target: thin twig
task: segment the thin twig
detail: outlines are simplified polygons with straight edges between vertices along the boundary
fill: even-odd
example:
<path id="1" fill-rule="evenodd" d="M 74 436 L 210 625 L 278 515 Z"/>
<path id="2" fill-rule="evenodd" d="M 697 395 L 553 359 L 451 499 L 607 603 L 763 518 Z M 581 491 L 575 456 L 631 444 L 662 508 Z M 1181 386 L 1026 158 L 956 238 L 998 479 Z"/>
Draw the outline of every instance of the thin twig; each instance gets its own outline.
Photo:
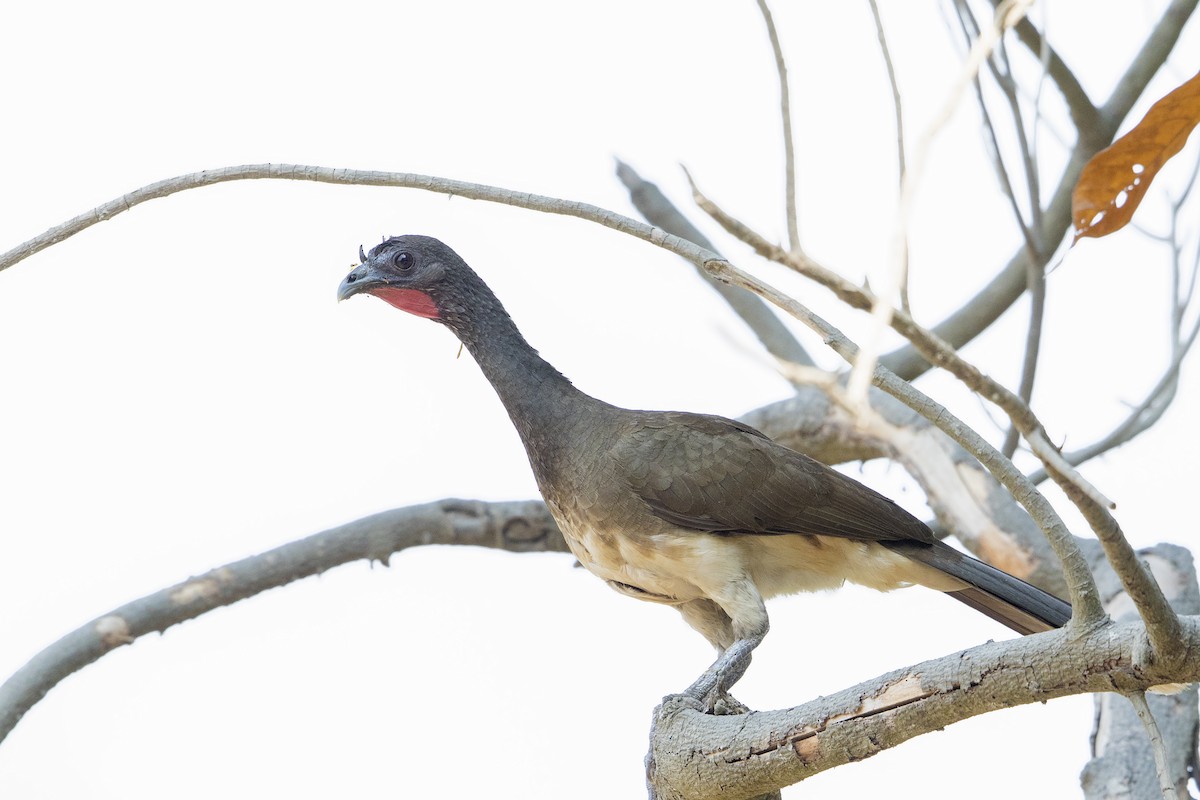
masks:
<path id="1" fill-rule="evenodd" d="M 796 169 L 794 149 L 794 140 L 790 108 L 790 95 L 785 58 L 771 12 L 765 0 L 756 0 L 764 20 L 774 55 L 778 77 L 780 98 L 780 110 L 785 153 L 785 197 L 789 249 L 793 252 L 800 252 L 801 247 L 798 224 L 798 213 L 796 197 Z"/>
<path id="2" fill-rule="evenodd" d="M 907 172 L 905 139 L 902 100 L 898 80 L 882 20 L 876 0 L 868 0 L 875 26 L 881 52 L 892 95 L 895 120 L 897 155 L 897 185 L 902 186 Z M 900 307 L 911 314 L 911 306 L 909 294 L 909 248 L 906 240 L 899 255 L 901 262 L 901 277 L 899 289 Z"/>
<path id="3" fill-rule="evenodd" d="M 901 179 L 907 171 L 902 99 L 895 69 L 882 20 L 876 0 L 868 0 L 874 22 L 882 56 L 892 95 L 896 130 L 898 175 Z"/>
<path id="4" fill-rule="evenodd" d="M 1031 402 L 1037 372 L 1046 303 L 1046 278 L 1044 269 L 1043 244 L 1040 237 L 1043 222 L 1041 209 L 1040 186 L 1036 153 L 1026 133 L 1016 85 L 1007 62 L 1007 51 L 1002 39 L 997 52 L 1005 61 L 1005 67 L 1002 71 L 993 60 L 989 62 L 993 76 L 1007 101 L 1021 157 L 1029 210 L 1028 223 L 1018 217 L 1025 242 L 1030 251 L 1027 263 L 1027 280 L 1030 299 L 1030 314 L 1027 328 L 1024 354 L 1017 394 L 1027 404 Z M 1006 436 L 1002 451 L 1010 457 L 1016 450 L 1019 432 L 1014 424 Z M 1038 86 L 1038 95 L 1046 73 L 1048 51 L 1043 53 L 1043 71 Z M 1036 96 L 1033 105 L 1034 125 L 1040 117 L 1038 101 Z M 1011 196 L 1016 208 L 1015 191 Z M 997 146 L 997 159 L 1001 154 Z"/>
<path id="5" fill-rule="evenodd" d="M 993 26 L 982 31 L 974 41 L 959 75 L 941 108 L 922 136 L 916 142 L 911 160 L 902 180 L 897 206 L 892 263 L 871 303 L 871 316 L 873 324 L 865 338 L 863 351 L 859 360 L 852 369 L 847 384 L 847 392 L 852 401 L 861 404 L 866 403 L 866 389 L 881 351 L 884 331 L 892 322 L 895 311 L 893 300 L 903 280 L 904 255 L 908 247 L 908 234 L 918 183 L 922 179 L 929 153 L 936 137 L 945 126 L 960 103 L 966 89 L 975 79 L 979 70 L 1005 31 L 1023 17 L 1033 0 L 1004 0 L 996 13 Z"/>
<path id="6" fill-rule="evenodd" d="M 1020 152 L 1028 198 L 1030 220 L 1026 221 L 1007 169 L 979 78 L 974 81 L 976 96 L 997 175 L 1027 249 L 1027 286 L 1030 296 L 1030 314 L 1026 337 L 1026 343 L 1017 395 L 1027 404 L 1031 401 L 1036 374 L 1043 325 L 1046 291 L 1040 235 L 1041 211 L 1036 161 L 1025 130 L 1015 83 L 1009 68 L 1002 38 L 993 56 L 986 60 L 990 73 L 1006 99 L 1011 115 Z M 979 25 L 965 0 L 956 0 L 955 5 L 963 32 L 968 42 L 979 36 Z M 1001 451 L 1008 457 L 1012 458 L 1019 442 L 1020 432 L 1015 424 L 1010 424 Z M 997 61 L 998 57 L 1005 61 L 1003 70 Z"/>
<path id="7" fill-rule="evenodd" d="M 1190 800 L 1186 788 L 1186 782 L 1181 786 L 1176 786 L 1170 772 L 1170 760 L 1167 753 L 1167 742 L 1163 737 L 1149 706 L 1144 692 L 1133 692 L 1126 695 L 1146 731 L 1152 750 L 1161 793 L 1164 800 Z"/>
<path id="8" fill-rule="evenodd" d="M 1149 391 L 1145 400 L 1132 410 L 1128 416 L 1106 436 L 1089 446 L 1063 455 L 1064 459 L 1073 465 L 1079 465 L 1128 442 L 1154 425 L 1171 404 L 1175 397 L 1183 362 L 1200 334 L 1200 316 L 1193 323 L 1191 330 L 1176 349 L 1171 362 L 1154 387 Z M 1044 468 L 1030 474 L 1030 480 L 1037 485 L 1049 477 Z"/>

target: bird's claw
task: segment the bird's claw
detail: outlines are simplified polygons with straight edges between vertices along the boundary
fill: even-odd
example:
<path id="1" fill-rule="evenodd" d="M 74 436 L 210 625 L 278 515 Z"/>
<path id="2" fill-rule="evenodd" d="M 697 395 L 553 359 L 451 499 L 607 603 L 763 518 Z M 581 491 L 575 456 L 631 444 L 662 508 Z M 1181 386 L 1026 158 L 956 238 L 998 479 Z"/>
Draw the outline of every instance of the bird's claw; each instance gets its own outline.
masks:
<path id="1" fill-rule="evenodd" d="M 674 708 L 684 708 L 693 710 L 703 713 L 712 713 L 712 709 L 706 705 L 705 700 L 694 697 L 688 693 L 671 694 L 662 698 L 661 708 L 664 710 L 670 710 Z"/>

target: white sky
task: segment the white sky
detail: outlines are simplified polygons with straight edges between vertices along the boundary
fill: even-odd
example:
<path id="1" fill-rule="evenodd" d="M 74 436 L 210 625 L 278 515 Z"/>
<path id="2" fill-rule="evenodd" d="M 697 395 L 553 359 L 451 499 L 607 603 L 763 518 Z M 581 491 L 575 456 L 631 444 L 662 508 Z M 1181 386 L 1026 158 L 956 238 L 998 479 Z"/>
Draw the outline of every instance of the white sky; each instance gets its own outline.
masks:
<path id="1" fill-rule="evenodd" d="M 6 676 L 55 638 L 115 606 L 209 568 L 378 510 L 449 496 L 518 500 L 537 492 L 518 441 L 493 393 L 447 331 L 367 299 L 336 305 L 333 293 L 360 245 L 394 233 L 431 233 L 449 242 L 491 283 L 534 345 L 582 388 L 619 404 L 740 414 L 788 391 L 736 320 L 676 256 L 587 223 L 409 190 L 256 182 L 216 186 L 143 205 L 0 274 L 0 608 L 0 671 Z M 618 154 L 684 204 L 683 162 L 712 197 L 771 237 L 783 236 L 775 72 L 755 4 L 615 1 L 584 5 L 518 0 L 506 3 L 21 4 L 3 11 L 4 184 L 0 185 L 0 250 L 144 183 L 204 168 L 267 161 L 420 172 L 579 199 L 631 214 L 611 161 Z M 421 796 L 640 797 L 647 726 L 655 702 L 687 685 L 712 658 L 706 644 L 669 610 L 621 598 L 562 557 L 434 548 L 400 554 L 388 570 L 357 564 L 266 594 L 119 650 L 56 687 L 0 748 L 0 797 L 30 798 Z M 778 4 L 777 21 L 788 52 L 801 157 L 802 227 L 808 251 L 856 280 L 886 264 L 894 198 L 892 110 L 866 3 Z M 1107 430 L 1156 378 L 1165 360 L 1166 259 L 1126 234 L 1112 243 L 1087 243 L 1054 273 L 1038 405 L 1054 439 L 1078 446 Z M 885 596 L 852 589 L 773 602 L 772 631 L 736 694 L 759 709 L 792 705 L 895 668 L 1008 634 L 981 616 L 921 589 Z M 1091 699 L 1075 698 L 975 719 L 809 781 L 784 795 L 954 797 L 1073 796 L 1087 754 Z M 1013 225 L 980 152 L 977 116 L 969 100 L 935 148 L 913 222 L 913 295 L 919 317 L 933 323 L 989 278 L 1017 245 Z M 1185 454 L 1196 444 L 1197 379 L 1189 375 L 1176 406 L 1153 433 L 1086 470 L 1120 505 L 1120 519 L 1134 544 L 1197 542 L 1193 519 L 1180 512 L 1195 490 Z M 923 129 L 956 75 L 957 51 L 937 9 L 885 3 L 912 136 Z M 1153 10 L 1062 1 L 1043 5 L 1052 37 L 1100 100 Z M 716 237 L 730 258 L 795 291 L 858 339 L 866 325 L 815 288 L 758 264 L 741 246 Z M 1011 384 L 1018 368 L 1023 313 L 1015 313 L 967 354 Z M 985 427 L 980 405 L 937 376 L 921 386 Z M 915 509 L 922 503 L 894 470 L 871 468 L 867 477 Z M 1157 97 L 1197 68 L 1181 59 L 1154 84 Z M 1057 165 L 1051 124 L 1043 130 L 1046 170 Z M 838 364 L 805 334 L 822 364 Z"/>

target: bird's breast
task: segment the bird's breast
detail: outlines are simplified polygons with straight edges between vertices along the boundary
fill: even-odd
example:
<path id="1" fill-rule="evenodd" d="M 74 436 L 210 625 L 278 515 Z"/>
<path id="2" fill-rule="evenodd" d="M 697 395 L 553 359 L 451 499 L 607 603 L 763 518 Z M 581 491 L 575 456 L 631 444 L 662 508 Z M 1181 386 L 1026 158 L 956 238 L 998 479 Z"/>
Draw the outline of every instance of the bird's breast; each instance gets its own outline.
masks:
<path id="1" fill-rule="evenodd" d="M 617 524 L 606 524 L 605 520 L 547 500 L 548 504 L 571 550 L 582 566 L 622 593 L 642 600 L 672 604 L 683 603 L 706 595 L 687 565 L 696 561 L 682 553 L 676 538 L 664 533 L 622 527 Z"/>

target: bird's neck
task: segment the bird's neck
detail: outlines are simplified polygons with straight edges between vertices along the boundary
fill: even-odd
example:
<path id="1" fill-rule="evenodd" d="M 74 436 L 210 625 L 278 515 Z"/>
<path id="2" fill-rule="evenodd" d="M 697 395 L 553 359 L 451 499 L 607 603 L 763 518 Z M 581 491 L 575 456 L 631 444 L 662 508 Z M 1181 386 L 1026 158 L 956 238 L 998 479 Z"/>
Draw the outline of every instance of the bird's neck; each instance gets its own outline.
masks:
<path id="1" fill-rule="evenodd" d="M 557 448 L 566 445 L 562 438 L 573 426 L 584 406 L 600 403 L 579 390 L 530 346 L 494 295 L 484 287 L 484 294 L 471 299 L 470 314 L 443 313 L 443 320 L 456 334 L 475 359 L 503 403 L 537 468 L 536 456 L 550 457 Z"/>

